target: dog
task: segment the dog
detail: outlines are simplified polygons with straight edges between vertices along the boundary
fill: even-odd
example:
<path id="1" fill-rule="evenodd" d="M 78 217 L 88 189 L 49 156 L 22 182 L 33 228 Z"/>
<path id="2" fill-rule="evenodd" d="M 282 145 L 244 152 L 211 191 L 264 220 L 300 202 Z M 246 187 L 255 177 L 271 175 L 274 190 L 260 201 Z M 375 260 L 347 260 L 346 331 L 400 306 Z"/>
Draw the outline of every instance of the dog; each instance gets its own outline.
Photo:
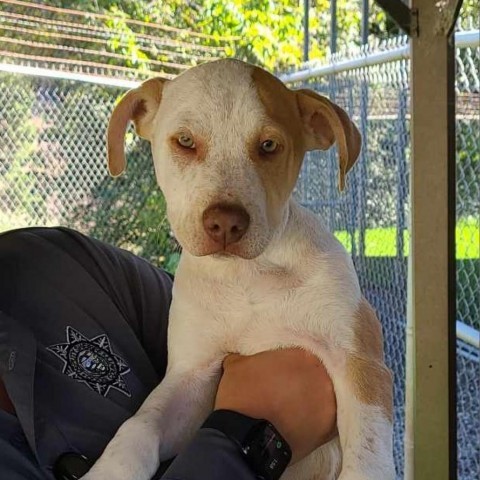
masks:
<path id="1" fill-rule="evenodd" d="M 291 197 L 305 153 L 317 149 L 325 150 L 337 143 L 339 162 L 339 189 L 345 188 L 345 178 L 360 153 L 361 140 L 359 132 L 346 113 L 328 99 L 310 90 L 292 90 L 263 69 L 237 60 L 225 59 L 195 66 L 169 82 L 155 77 L 125 94 L 112 113 L 108 129 L 108 167 L 114 177 L 125 171 L 124 136 L 131 120 L 138 134 L 151 142 L 156 178 L 166 200 L 168 217 L 175 236 L 183 248 L 174 284 L 168 335 L 168 368 L 165 378 L 133 416 L 123 424 L 84 480 L 149 480 L 161 462 L 178 453 L 210 413 L 225 356 L 230 353 L 249 355 L 272 349 L 299 347 L 315 354 L 323 362 L 332 380 L 337 400 L 338 437 L 284 471 L 284 480 L 393 480 L 395 476 L 392 447 L 392 375 L 384 363 L 382 329 L 374 311 L 362 295 L 350 256 L 317 216 L 301 206 Z"/>

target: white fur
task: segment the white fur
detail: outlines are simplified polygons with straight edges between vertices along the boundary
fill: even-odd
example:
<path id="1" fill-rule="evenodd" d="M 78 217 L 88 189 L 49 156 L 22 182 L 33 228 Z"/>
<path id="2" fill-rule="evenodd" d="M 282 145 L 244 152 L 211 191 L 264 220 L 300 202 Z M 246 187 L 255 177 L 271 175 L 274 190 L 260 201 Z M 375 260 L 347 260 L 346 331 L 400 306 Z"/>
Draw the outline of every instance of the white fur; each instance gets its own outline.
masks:
<path id="1" fill-rule="evenodd" d="M 157 180 L 167 200 L 168 218 L 179 242 L 192 253 L 202 254 L 202 245 L 205 235 L 201 221 L 203 212 L 211 203 L 241 201 L 251 216 L 251 225 L 242 242 L 242 248 L 255 256 L 261 253 L 272 236 L 275 226 L 268 224 L 266 208 L 266 195 L 246 149 L 246 140 L 263 125 L 267 123 L 265 113 L 258 99 L 251 77 L 251 71 L 243 63 L 231 61 L 226 69 L 224 62 L 214 62 L 189 70 L 165 86 L 160 107 L 154 121 L 156 133 L 152 141 L 152 149 Z M 208 162 L 181 170 L 173 161 L 166 161 L 170 155 L 166 138 L 184 125 L 194 134 L 209 138 Z"/>
<path id="2" fill-rule="evenodd" d="M 346 373 L 346 357 L 354 351 L 354 319 L 361 297 L 358 281 L 348 254 L 317 217 L 290 199 L 282 207 L 277 224 L 268 218 L 265 191 L 246 149 L 246 142 L 255 130 L 270 122 L 251 80 L 251 67 L 240 62 L 222 61 L 194 68 L 166 85 L 154 125 L 152 148 L 157 178 L 166 198 L 172 228 L 184 248 L 174 285 L 168 336 L 169 363 L 166 378 L 149 396 L 136 415 L 124 424 L 93 468 L 84 478 L 90 480 L 148 480 L 156 470 L 160 461 L 179 451 L 192 436 L 211 410 L 223 359 L 230 352 L 249 355 L 266 350 L 297 346 L 315 353 L 324 363 L 333 380 L 337 397 L 339 437 L 288 469 L 283 478 L 287 480 L 394 480 L 391 438 L 393 426 L 378 407 L 364 404 L 357 400 Z M 250 230 L 239 243 L 246 257 L 213 255 L 201 256 L 205 234 L 201 221 L 203 211 L 211 204 L 223 200 L 242 202 L 251 217 Z M 166 140 L 179 127 L 185 127 L 195 135 L 200 133 L 209 138 L 209 152 L 204 163 L 180 168 L 171 158 Z"/>

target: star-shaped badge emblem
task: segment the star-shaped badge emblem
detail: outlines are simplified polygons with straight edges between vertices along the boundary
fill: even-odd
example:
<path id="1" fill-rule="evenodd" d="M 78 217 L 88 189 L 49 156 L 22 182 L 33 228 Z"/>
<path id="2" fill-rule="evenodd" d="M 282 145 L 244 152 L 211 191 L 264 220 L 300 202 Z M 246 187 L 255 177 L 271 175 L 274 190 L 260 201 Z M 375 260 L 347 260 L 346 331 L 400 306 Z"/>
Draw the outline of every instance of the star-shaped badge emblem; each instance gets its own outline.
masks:
<path id="1" fill-rule="evenodd" d="M 130 372 L 130 368 L 122 358 L 113 352 L 108 336 L 105 333 L 89 339 L 72 327 L 66 326 L 66 333 L 67 342 L 53 345 L 45 348 L 64 362 L 62 373 L 86 385 L 101 395 L 106 397 L 111 388 L 116 389 L 130 398 L 131 395 L 123 376 Z"/>

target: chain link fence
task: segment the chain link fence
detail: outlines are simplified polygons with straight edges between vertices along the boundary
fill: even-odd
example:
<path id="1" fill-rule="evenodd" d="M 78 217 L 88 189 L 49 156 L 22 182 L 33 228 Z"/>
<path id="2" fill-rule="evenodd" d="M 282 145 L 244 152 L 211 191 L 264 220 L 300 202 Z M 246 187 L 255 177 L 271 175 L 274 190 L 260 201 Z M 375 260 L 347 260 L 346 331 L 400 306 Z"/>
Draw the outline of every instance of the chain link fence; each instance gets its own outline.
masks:
<path id="1" fill-rule="evenodd" d="M 129 131 L 127 138 L 129 166 L 125 175 L 113 181 L 106 173 L 105 130 L 113 105 L 125 89 L 64 79 L 56 79 L 0 72 L 0 231 L 30 225 L 67 225 L 141 255 L 154 263 L 173 271 L 180 254 L 165 219 L 165 204 L 155 182 L 148 145 Z M 367 67 L 347 69 L 339 73 L 318 75 L 290 85 L 312 88 L 343 106 L 355 120 L 363 135 L 363 149 L 358 163 L 349 175 L 346 193 L 338 194 L 336 152 L 310 154 L 305 160 L 295 194 L 302 203 L 322 216 L 352 254 L 365 296 L 376 307 L 384 327 L 387 362 L 395 373 L 395 455 L 398 477 L 402 477 L 404 457 L 403 453 L 405 380 L 406 307 L 409 203 L 409 60 L 401 54 L 396 60 Z M 479 258 L 480 159 L 479 154 L 479 44 L 457 49 L 457 271 L 458 285 L 457 318 L 462 325 L 480 330 L 480 319 L 478 289 L 480 283 Z M 479 453 L 480 412 L 479 397 L 479 349 L 466 341 L 458 339 L 458 399 L 459 479 L 474 480 L 480 475 Z M 335 59 L 336 64 L 380 51 L 408 51 L 406 39 L 399 40 Z"/>
<path id="2" fill-rule="evenodd" d="M 406 239 L 408 212 L 408 151 L 409 147 L 408 116 L 409 93 L 408 88 L 408 66 L 406 59 L 369 68 L 349 70 L 334 75 L 314 76 L 302 82 L 292 82 L 293 86 L 310 88 L 328 97 L 344 108 L 354 120 L 362 134 L 362 152 L 357 164 L 347 176 L 347 188 L 343 194 L 338 191 L 336 151 L 316 152 L 307 155 L 296 190 L 298 200 L 323 217 L 330 228 L 351 252 L 365 297 L 376 309 L 384 329 L 387 364 L 394 370 L 394 444 L 396 467 L 400 477 L 403 470 L 403 436 L 405 428 L 404 394 L 405 390 L 405 343 L 407 275 Z M 349 60 L 337 56 L 336 61 Z"/>
<path id="3" fill-rule="evenodd" d="M 42 78 L 0 73 L 0 209 L 0 231 L 30 225 L 65 225 L 73 227 L 106 241 L 130 250 L 170 270 L 174 269 L 179 254 L 165 219 L 165 205 L 154 178 L 148 145 L 130 131 L 127 138 L 129 167 L 125 175 L 115 181 L 108 176 L 106 169 L 105 134 L 109 116 L 118 97 L 124 93 L 124 89 L 67 80 Z"/>
<path id="4" fill-rule="evenodd" d="M 456 246 L 457 250 L 457 319 L 475 331 L 477 336 L 476 348 L 461 339 L 457 339 L 457 420 L 459 480 L 472 480 L 480 478 L 480 352 L 478 344 L 478 332 L 480 328 L 480 235 L 479 230 L 480 220 L 480 50 L 478 42 L 476 48 L 465 48 L 458 51 L 456 60 L 457 126 L 457 191 L 456 198 L 457 232 Z M 464 28 L 477 28 L 477 40 L 480 35 L 478 31 L 480 19 L 464 22 Z"/>
<path id="5" fill-rule="evenodd" d="M 352 254 L 363 292 L 376 309 L 384 328 L 386 360 L 394 374 L 394 396 L 395 418 L 394 440 L 395 458 L 398 477 L 403 479 L 405 419 L 405 360 L 407 317 L 407 261 L 409 242 L 409 165 L 410 149 L 409 126 L 409 67 L 407 38 L 397 38 L 387 43 L 344 55 L 336 55 L 328 65 L 308 65 L 302 70 L 285 74 L 281 77 L 293 87 L 310 88 L 332 99 L 347 111 L 361 130 L 363 142 L 361 158 L 348 177 L 346 193 L 339 194 L 337 187 L 336 152 L 314 152 L 306 157 L 295 194 L 300 202 L 320 214 Z M 457 142 L 457 215 L 456 238 L 457 278 L 457 329 L 468 334 L 457 341 L 457 359 L 458 479 L 475 480 L 480 476 L 480 362 L 478 343 L 478 332 L 480 328 L 480 152 L 480 87 L 478 66 L 480 62 L 478 22 L 474 29 L 470 21 L 470 29 L 461 32 L 459 39 L 466 40 L 468 31 L 475 34 L 474 46 L 466 41 L 456 52 L 457 72 L 456 86 L 457 96 L 456 114 Z M 389 55 L 389 62 L 375 63 L 378 51 Z M 357 68 L 357 60 L 370 59 L 370 67 Z"/>

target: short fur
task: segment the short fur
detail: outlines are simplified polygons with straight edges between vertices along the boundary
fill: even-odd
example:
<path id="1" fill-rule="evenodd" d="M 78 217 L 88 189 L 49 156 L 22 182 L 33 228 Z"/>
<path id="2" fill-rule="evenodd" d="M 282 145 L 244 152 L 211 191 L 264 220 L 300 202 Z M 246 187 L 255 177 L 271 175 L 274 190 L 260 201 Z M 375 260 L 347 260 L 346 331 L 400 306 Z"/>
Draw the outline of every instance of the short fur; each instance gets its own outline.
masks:
<path id="1" fill-rule="evenodd" d="M 153 79 L 127 94 L 115 109 L 109 127 L 109 168 L 116 175 L 125 168 L 123 137 L 129 119 L 133 120 L 139 134 L 151 141 L 157 180 L 166 198 L 169 221 L 184 251 L 175 278 L 168 336 L 168 369 L 165 379 L 149 396 L 137 413 L 121 427 L 85 480 L 148 480 L 156 470 L 159 462 L 177 453 L 193 435 L 212 408 L 224 357 L 233 352 L 248 355 L 271 349 L 300 347 L 314 353 L 325 365 L 333 381 L 337 400 L 339 437 L 287 469 L 284 480 L 393 480 L 395 476 L 392 453 L 392 379 L 384 363 L 381 328 L 374 312 L 362 296 L 350 256 L 317 216 L 300 206 L 290 197 L 306 150 L 330 147 L 335 140 L 339 148 L 339 184 L 342 189 L 346 174 L 356 160 L 360 147 L 360 135 L 346 113 L 327 99 L 309 91 L 292 91 L 265 71 L 239 61 L 223 60 L 195 67 L 168 83 Z M 202 214 L 210 205 L 230 203 L 242 206 L 250 216 L 249 230 L 239 241 L 219 247 L 207 234 L 202 224 Z M 274 139 L 281 147 L 273 154 L 262 153 L 258 146 L 267 139 Z M 194 138 L 195 149 L 179 148 L 176 140 L 182 134 Z"/>

